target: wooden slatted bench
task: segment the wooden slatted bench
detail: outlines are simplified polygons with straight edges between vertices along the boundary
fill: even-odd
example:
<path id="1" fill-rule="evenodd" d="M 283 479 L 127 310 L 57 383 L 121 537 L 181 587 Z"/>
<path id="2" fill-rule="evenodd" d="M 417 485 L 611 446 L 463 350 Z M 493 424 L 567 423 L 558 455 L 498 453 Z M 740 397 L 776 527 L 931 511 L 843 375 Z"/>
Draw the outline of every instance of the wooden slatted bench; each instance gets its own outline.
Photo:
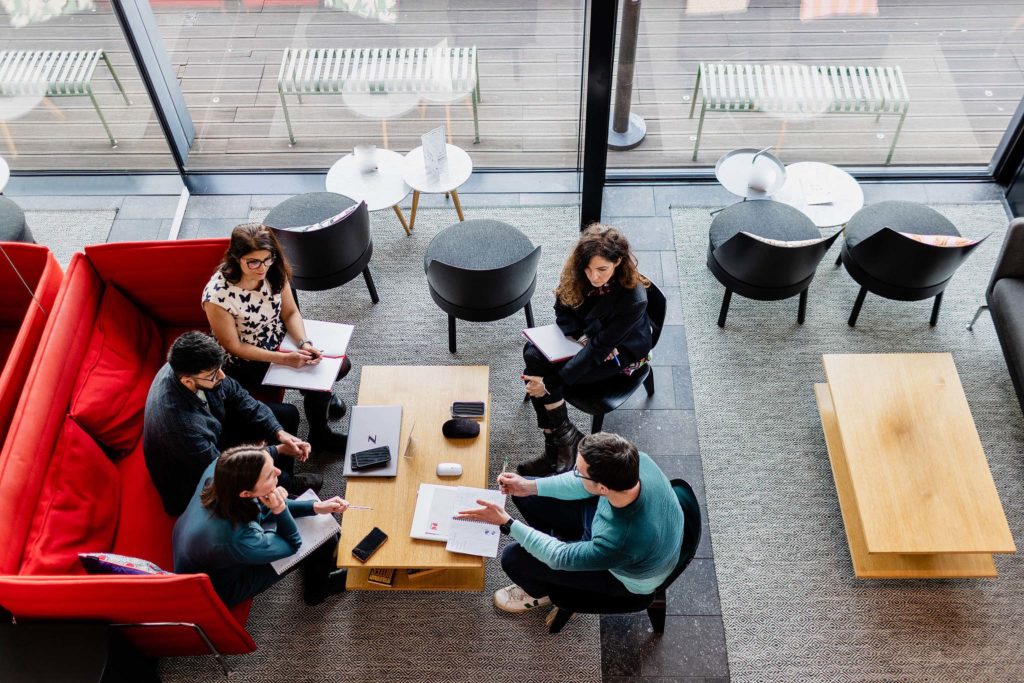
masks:
<path id="1" fill-rule="evenodd" d="M 101 59 L 105 63 L 126 103 L 131 104 L 122 84 L 103 49 L 85 51 L 0 51 L 0 96 L 16 97 L 29 95 L 55 97 L 87 96 L 91 99 L 112 146 L 118 145 L 105 118 L 93 91 L 92 80 L 96 68 Z"/>
<path id="2" fill-rule="evenodd" d="M 443 101 L 453 101 L 467 95 L 471 96 L 474 122 L 475 143 L 479 143 L 478 105 L 480 97 L 476 46 L 465 48 L 434 47 L 422 48 L 395 48 L 285 49 L 278 77 L 278 87 L 291 145 L 296 141 L 287 108 L 286 95 L 295 95 L 301 105 L 303 95 L 325 95 L 347 93 L 389 94 L 410 93 Z"/>
<path id="3" fill-rule="evenodd" d="M 772 113 L 814 115 L 826 113 L 874 114 L 877 122 L 882 114 L 899 115 L 899 119 L 885 163 L 890 164 L 910 103 L 901 67 L 815 66 L 787 64 L 700 63 L 688 117 L 693 118 L 699 92 L 701 100 L 701 110 L 692 159 L 696 162 L 706 111 L 760 111 Z"/>

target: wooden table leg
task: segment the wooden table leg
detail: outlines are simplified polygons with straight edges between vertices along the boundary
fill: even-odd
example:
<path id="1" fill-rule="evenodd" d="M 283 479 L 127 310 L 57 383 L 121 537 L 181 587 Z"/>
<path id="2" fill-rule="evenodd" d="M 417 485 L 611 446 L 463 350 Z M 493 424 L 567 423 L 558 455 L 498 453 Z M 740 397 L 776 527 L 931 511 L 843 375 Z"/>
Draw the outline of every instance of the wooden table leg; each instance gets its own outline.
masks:
<path id="1" fill-rule="evenodd" d="M 458 195 L 457 190 L 451 190 L 451 195 L 460 221 L 465 221 L 464 217 L 463 212 L 460 201 Z"/>
<path id="2" fill-rule="evenodd" d="M 399 205 L 395 204 L 393 208 L 401 224 L 408 237 L 412 234 L 409 226 Z"/>
<path id="3" fill-rule="evenodd" d="M 420 195 L 420 191 L 413 191 L 413 197 L 411 211 L 408 224 L 408 230 L 411 232 L 414 228 L 418 203 Z"/>

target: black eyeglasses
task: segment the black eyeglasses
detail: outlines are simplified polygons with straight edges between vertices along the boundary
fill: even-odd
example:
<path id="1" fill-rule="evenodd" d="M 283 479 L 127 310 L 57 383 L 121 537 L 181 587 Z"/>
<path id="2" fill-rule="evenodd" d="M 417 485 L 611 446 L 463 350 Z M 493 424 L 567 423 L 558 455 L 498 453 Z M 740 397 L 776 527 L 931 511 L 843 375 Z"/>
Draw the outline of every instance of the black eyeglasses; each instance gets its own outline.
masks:
<path id="1" fill-rule="evenodd" d="M 202 380 L 208 382 L 215 383 L 219 381 L 219 375 L 221 371 L 221 368 L 217 368 L 216 370 L 212 372 L 212 376 L 206 377 L 195 375 L 191 376 L 195 379 Z"/>
<path id="2" fill-rule="evenodd" d="M 270 256 L 262 260 L 256 259 L 244 259 L 244 262 L 247 267 L 251 269 L 256 269 L 262 265 L 268 268 L 274 264 L 276 260 L 276 256 Z"/>
<path id="3" fill-rule="evenodd" d="M 596 480 L 581 474 L 577 466 L 574 466 L 573 471 L 574 476 L 578 478 L 588 480 L 596 483 Z"/>

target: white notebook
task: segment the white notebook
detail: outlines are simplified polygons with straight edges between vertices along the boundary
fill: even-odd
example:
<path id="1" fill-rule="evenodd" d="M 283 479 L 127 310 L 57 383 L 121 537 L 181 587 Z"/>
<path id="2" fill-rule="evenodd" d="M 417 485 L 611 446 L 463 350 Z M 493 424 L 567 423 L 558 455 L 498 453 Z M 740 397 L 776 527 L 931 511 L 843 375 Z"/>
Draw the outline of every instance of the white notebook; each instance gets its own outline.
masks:
<path id="1" fill-rule="evenodd" d="M 578 342 L 567 337 L 555 323 L 545 326 L 525 329 L 522 334 L 536 346 L 549 361 L 556 362 L 566 360 L 576 355 L 583 346 Z"/>
<path id="2" fill-rule="evenodd" d="M 496 557 L 501 529 L 497 525 L 454 518 L 455 514 L 464 510 L 479 508 L 478 499 L 488 500 L 504 507 L 506 496 L 497 490 L 427 484 L 420 484 L 410 536 L 414 538 L 447 542 L 446 549 L 451 552 L 489 557 Z"/>
<path id="3" fill-rule="evenodd" d="M 271 563 L 272 566 L 278 575 L 283 574 L 313 551 L 339 532 L 340 526 L 332 514 L 316 514 L 309 516 L 295 518 L 295 522 L 302 538 L 301 546 L 296 553 Z M 295 499 L 302 501 L 308 500 L 319 501 L 319 497 L 310 489 Z"/>
<path id="4" fill-rule="evenodd" d="M 326 391 L 331 390 L 344 359 L 354 329 L 353 325 L 313 320 L 304 320 L 306 334 L 322 352 L 323 356 L 319 364 L 298 368 L 277 364 L 270 364 L 262 383 L 268 385 L 299 389 L 308 389 Z M 289 333 L 279 346 L 282 351 L 298 351 L 298 342 Z"/>

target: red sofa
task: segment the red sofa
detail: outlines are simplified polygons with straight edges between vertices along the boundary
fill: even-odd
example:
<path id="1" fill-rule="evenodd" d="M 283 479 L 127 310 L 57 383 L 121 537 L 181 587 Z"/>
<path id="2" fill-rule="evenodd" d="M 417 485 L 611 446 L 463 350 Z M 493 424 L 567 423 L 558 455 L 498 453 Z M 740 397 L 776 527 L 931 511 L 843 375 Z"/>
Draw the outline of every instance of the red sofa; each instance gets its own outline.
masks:
<path id="1" fill-rule="evenodd" d="M 146 393 L 171 341 L 187 329 L 209 329 L 200 304 L 200 292 L 226 248 L 226 239 L 168 242 L 120 243 L 91 246 L 73 257 L 41 338 L 39 353 L 28 372 L 0 459 L 0 525 L 5 537 L 0 546 L 0 605 L 18 618 L 97 620 L 126 625 L 124 635 L 142 652 L 157 656 L 210 654 L 240 654 L 257 648 L 245 628 L 250 602 L 228 609 L 216 595 L 206 574 L 141 576 L 87 575 L 76 558 L 78 552 L 112 552 L 145 559 L 168 571 L 173 569 L 171 536 L 174 520 L 165 513 L 145 467 L 141 443 L 142 414 Z M 178 626 L 140 626 L 172 622 Z"/>
<path id="2" fill-rule="evenodd" d="M 63 271 L 48 248 L 33 244 L 6 242 L 0 244 L 5 256 L 0 259 L 0 319 L 0 435 L 6 434 L 45 325 L 63 278 Z M 34 303 L 26 285 L 32 290 L 39 305 Z"/>

